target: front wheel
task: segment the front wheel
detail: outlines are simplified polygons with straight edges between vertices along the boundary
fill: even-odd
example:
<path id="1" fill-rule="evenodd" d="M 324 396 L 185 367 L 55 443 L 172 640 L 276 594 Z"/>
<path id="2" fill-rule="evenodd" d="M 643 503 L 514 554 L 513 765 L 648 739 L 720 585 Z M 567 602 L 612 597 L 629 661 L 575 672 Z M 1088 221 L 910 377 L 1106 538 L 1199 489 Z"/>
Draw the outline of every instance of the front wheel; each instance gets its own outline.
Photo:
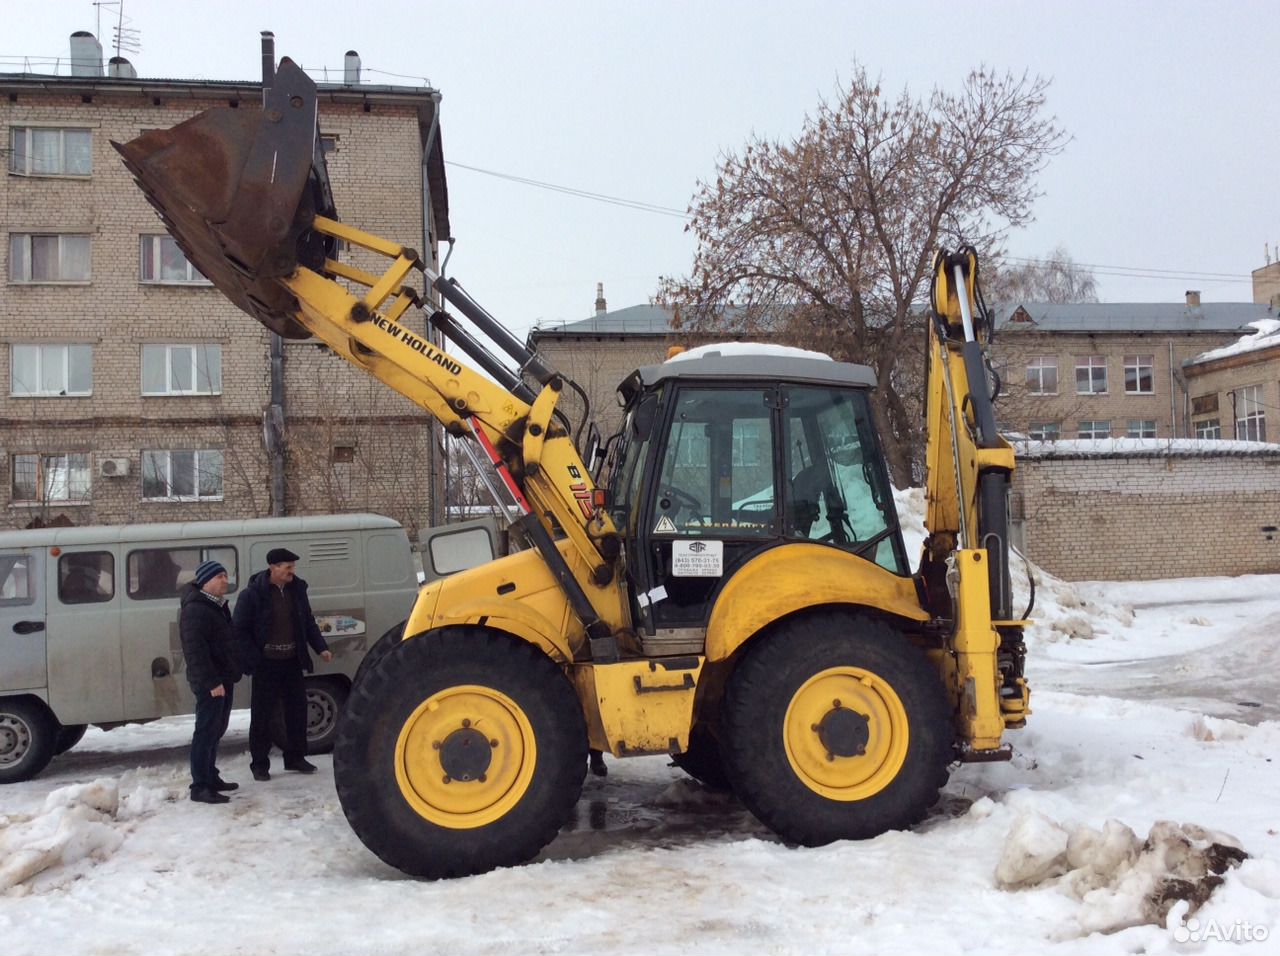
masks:
<path id="1" fill-rule="evenodd" d="M 411 875 L 433 878 L 464 876 L 527 861 L 551 841 L 568 818 L 581 793 L 587 762 L 586 724 L 572 686 L 560 668 L 535 647 L 509 635 L 475 626 L 431 631 L 389 648 L 354 688 L 341 722 L 334 754 L 335 783 L 345 815 L 362 842 L 383 861 Z"/>
<path id="2" fill-rule="evenodd" d="M 54 755 L 58 739 L 58 723 L 43 704 L 31 698 L 0 698 L 0 784 L 19 782 L 32 778 L 45 768 Z"/>
<path id="3" fill-rule="evenodd" d="M 860 615 L 825 613 L 782 623 L 750 650 L 730 679 L 721 715 L 725 764 L 737 795 L 759 819 L 788 841 L 815 847 L 840 839 L 863 839 L 916 823 L 933 803 L 946 779 L 953 738 L 951 717 L 940 678 L 919 649 L 885 622 Z"/>

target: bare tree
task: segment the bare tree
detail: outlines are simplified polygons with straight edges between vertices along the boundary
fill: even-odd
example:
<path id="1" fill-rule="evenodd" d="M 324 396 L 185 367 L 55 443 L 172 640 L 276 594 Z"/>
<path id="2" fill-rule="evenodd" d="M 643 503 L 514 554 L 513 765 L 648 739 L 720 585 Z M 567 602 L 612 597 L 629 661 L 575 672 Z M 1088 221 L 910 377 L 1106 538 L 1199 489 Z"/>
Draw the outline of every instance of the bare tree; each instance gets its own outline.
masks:
<path id="1" fill-rule="evenodd" d="M 989 274 L 986 281 L 987 299 L 1012 305 L 1033 302 L 1065 303 L 1098 301 L 1096 278 L 1087 267 L 1077 264 L 1063 246 L 1059 245 L 1053 249 L 1045 259 L 1031 258 L 1018 263 L 1009 263 Z"/>
<path id="2" fill-rule="evenodd" d="M 936 89 L 923 101 L 905 91 L 891 101 L 859 65 L 852 80 L 834 103 L 822 102 L 790 144 L 752 139 L 741 153 L 722 156 L 715 181 L 700 183 L 690 207 L 697 248 L 690 276 L 663 279 L 656 299 L 675 310 L 677 329 L 741 336 L 760 334 L 873 366 L 881 383 L 872 405 L 894 479 L 905 485 L 922 453 L 918 354 L 923 333 L 920 311 L 928 290 L 933 254 L 940 245 L 972 244 L 984 255 L 997 251 L 1007 230 L 1030 221 L 1037 174 L 1066 141 L 1054 118 L 1044 116 L 1046 79 L 974 71 L 955 94 Z"/>

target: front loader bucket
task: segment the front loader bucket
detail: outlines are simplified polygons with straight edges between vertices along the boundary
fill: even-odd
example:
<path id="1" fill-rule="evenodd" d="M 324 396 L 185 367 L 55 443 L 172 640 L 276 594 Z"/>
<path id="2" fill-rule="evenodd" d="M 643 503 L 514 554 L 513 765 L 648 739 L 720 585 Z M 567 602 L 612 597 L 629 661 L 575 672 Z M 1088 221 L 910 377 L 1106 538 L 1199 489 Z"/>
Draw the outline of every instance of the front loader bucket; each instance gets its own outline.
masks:
<path id="1" fill-rule="evenodd" d="M 282 336 L 306 339 L 310 334 L 291 317 L 297 308 L 290 293 L 276 279 L 291 275 L 301 264 L 317 271 L 332 252 L 333 240 L 310 230 L 316 214 L 336 219 L 328 177 L 317 136 L 317 101 L 315 84 L 287 57 L 280 64 L 263 110 L 212 108 L 170 129 L 149 131 L 124 144 L 112 143 L 190 262 L 236 305 Z"/>

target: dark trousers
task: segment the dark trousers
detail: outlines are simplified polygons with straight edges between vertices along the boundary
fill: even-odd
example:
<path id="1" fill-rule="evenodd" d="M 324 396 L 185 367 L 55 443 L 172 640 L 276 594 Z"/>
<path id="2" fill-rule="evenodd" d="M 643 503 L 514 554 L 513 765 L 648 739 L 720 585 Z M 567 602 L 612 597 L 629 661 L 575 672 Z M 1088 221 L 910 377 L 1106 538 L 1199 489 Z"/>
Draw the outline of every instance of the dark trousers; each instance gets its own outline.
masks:
<path id="1" fill-rule="evenodd" d="M 195 725 L 190 754 L 190 764 L 192 781 L 191 789 L 211 787 L 220 779 L 216 765 L 219 743 L 227 728 L 232 707 L 233 689 L 232 685 L 224 684 L 224 697 L 213 697 L 207 693 L 197 696 Z"/>
<path id="2" fill-rule="evenodd" d="M 252 682 L 250 738 L 251 768 L 269 770 L 272 741 L 271 725 L 277 703 L 283 710 L 286 744 L 283 750 L 286 763 L 305 757 L 306 747 L 306 702 L 304 676 L 296 660 L 277 661 L 263 659 L 254 670 Z"/>

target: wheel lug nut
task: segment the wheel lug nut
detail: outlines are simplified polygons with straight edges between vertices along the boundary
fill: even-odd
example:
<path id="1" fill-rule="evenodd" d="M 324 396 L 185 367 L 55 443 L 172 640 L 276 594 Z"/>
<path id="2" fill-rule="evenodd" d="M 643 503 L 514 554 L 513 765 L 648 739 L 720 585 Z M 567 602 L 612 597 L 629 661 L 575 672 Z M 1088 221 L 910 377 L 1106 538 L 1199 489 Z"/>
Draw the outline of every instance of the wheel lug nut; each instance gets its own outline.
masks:
<path id="1" fill-rule="evenodd" d="M 437 750 L 441 749 L 441 742 L 437 741 L 433 741 L 432 745 L 433 749 Z"/>
<path id="2" fill-rule="evenodd" d="M 468 719 L 462 719 L 462 728 L 469 728 L 471 725 L 471 721 Z"/>
<path id="3" fill-rule="evenodd" d="M 443 783 L 447 785 L 452 782 L 452 778 L 446 774 L 443 778 Z"/>
<path id="4" fill-rule="evenodd" d="M 491 739 L 489 742 L 490 746 L 495 749 L 500 745 L 497 739 Z"/>

